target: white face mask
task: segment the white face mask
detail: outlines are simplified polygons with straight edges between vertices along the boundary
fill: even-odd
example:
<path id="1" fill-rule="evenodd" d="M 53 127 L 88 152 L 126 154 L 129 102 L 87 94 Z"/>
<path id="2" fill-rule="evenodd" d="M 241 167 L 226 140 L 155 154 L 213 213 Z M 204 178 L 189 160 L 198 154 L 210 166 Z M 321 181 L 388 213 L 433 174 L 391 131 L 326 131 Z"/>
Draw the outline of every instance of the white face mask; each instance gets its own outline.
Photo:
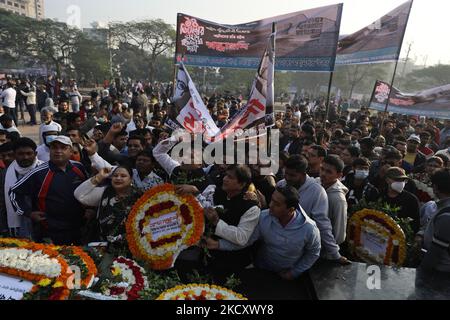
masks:
<path id="1" fill-rule="evenodd" d="M 55 135 L 49 135 L 51 136 L 46 136 L 46 144 L 48 145 L 56 139 L 58 137 Z"/>
<path id="2" fill-rule="evenodd" d="M 402 193 L 406 185 L 406 182 L 404 181 L 402 182 L 395 182 L 391 184 L 391 188 L 394 192 L 395 191 L 399 193 Z"/>
<path id="3" fill-rule="evenodd" d="M 361 180 L 365 180 L 369 175 L 369 171 L 363 170 L 355 170 L 355 176 L 354 174 L 355 179 Z"/>

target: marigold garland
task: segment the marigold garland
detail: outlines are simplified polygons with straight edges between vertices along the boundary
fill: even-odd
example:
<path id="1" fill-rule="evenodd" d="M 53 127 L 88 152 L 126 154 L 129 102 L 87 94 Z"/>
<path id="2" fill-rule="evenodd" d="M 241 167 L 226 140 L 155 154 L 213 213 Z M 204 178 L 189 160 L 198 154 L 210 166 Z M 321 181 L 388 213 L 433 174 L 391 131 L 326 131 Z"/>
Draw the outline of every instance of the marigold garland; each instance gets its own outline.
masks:
<path id="1" fill-rule="evenodd" d="M 53 248 L 64 256 L 69 262 L 70 258 L 70 255 L 77 256 L 84 265 L 87 271 L 86 276 L 81 279 L 81 285 L 83 289 L 88 289 L 92 284 L 94 279 L 98 272 L 97 268 L 92 258 L 83 250 L 79 247 L 71 246 L 64 246 L 60 247 L 58 246 Z"/>
<path id="2" fill-rule="evenodd" d="M 241 295 L 226 288 L 214 285 L 202 284 L 189 284 L 187 285 L 183 285 L 177 286 L 166 291 L 161 294 L 156 300 L 248 300 Z"/>
<path id="3" fill-rule="evenodd" d="M 22 247 L 32 242 L 30 241 L 25 239 L 7 238 L 0 238 L 0 248 L 5 248 L 5 247 L 9 248 L 12 247 Z"/>
<path id="4" fill-rule="evenodd" d="M 127 219 L 126 227 L 128 247 L 135 258 L 146 261 L 153 270 L 164 270 L 172 267 L 178 254 L 184 249 L 198 243 L 204 231 L 204 221 L 203 210 L 196 198 L 190 195 L 179 195 L 175 193 L 175 186 L 170 184 L 164 184 L 155 187 L 147 191 L 134 205 Z M 181 231 L 169 235 L 163 236 L 153 241 L 150 234 L 144 235 L 144 229 L 152 217 L 154 219 L 176 211 L 179 218 Z"/>
<path id="5" fill-rule="evenodd" d="M 364 209 L 353 214 L 348 223 L 348 241 L 351 252 L 357 256 L 368 262 L 379 262 L 387 265 L 402 266 L 406 258 L 407 250 L 405 235 L 400 226 L 390 217 L 386 214 L 380 211 L 369 209 Z M 363 231 L 368 231 L 376 234 L 376 236 L 387 242 L 386 253 L 381 261 L 381 257 L 375 257 L 369 254 L 362 246 L 361 239 L 361 235 Z"/>

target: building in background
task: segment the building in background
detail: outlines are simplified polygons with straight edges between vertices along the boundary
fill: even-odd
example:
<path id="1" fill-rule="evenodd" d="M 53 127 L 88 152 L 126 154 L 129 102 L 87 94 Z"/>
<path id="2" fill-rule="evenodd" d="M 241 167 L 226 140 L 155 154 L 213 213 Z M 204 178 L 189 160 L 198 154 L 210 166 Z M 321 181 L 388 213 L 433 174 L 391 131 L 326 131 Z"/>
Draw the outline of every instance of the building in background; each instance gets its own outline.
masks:
<path id="1" fill-rule="evenodd" d="M 38 19 L 39 20 L 44 19 L 44 0 L 0 0 L 0 8 L 14 13 L 32 18 Z"/>
<path id="2" fill-rule="evenodd" d="M 105 46 L 109 46 L 109 27 L 107 23 L 101 22 L 94 22 L 92 23 L 91 24 L 91 28 L 83 28 L 83 32 L 88 38 L 92 40 L 107 45 Z"/>

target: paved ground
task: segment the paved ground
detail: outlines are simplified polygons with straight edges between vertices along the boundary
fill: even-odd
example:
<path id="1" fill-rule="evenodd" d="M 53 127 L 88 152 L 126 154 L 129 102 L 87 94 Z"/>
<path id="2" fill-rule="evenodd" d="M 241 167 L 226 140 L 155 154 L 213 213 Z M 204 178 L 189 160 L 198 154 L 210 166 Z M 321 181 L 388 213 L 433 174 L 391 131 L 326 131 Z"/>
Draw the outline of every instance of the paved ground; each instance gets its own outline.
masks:
<path id="1" fill-rule="evenodd" d="M 19 121 L 18 129 L 23 137 L 27 137 L 33 139 L 37 144 L 38 142 L 39 128 L 39 125 L 31 126 L 24 124 L 24 121 Z M 25 113 L 25 118 L 27 123 L 29 121 L 29 117 L 28 113 Z M 39 123 L 40 115 L 41 114 L 37 113 L 38 124 Z"/>

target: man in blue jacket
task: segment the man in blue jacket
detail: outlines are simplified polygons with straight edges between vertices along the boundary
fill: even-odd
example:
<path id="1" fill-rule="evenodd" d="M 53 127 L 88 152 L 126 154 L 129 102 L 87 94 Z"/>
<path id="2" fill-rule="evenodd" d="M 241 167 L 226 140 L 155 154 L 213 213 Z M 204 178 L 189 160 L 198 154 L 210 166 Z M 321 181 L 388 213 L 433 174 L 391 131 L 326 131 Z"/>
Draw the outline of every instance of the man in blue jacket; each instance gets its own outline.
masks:
<path id="1" fill-rule="evenodd" d="M 30 217 L 34 224 L 34 240 L 40 241 L 44 238 L 50 238 L 55 245 L 79 245 L 81 240 L 81 229 L 84 210 L 79 202 L 74 198 L 74 191 L 87 177 L 86 171 L 81 163 L 70 160 L 73 152 L 72 143 L 69 137 L 63 136 L 57 136 L 50 144 L 50 161 L 43 164 L 32 170 L 12 187 L 9 193 L 12 205 L 17 214 Z"/>
<path id="2" fill-rule="evenodd" d="M 247 243 L 244 247 L 250 246 L 258 240 L 261 242 L 256 255 L 255 262 L 255 266 L 260 269 L 277 273 L 282 278 L 286 280 L 293 280 L 299 277 L 303 273 L 311 268 L 320 255 L 320 233 L 314 221 L 308 217 L 298 205 L 298 192 L 294 187 L 287 186 L 285 187 L 278 187 L 274 193 L 270 205 L 270 209 L 263 211 L 260 216 L 258 225 Z M 218 241 L 209 238 L 207 241 L 208 248 L 212 250 L 219 250 L 230 251 L 239 250 L 244 248 L 222 239 Z"/>

